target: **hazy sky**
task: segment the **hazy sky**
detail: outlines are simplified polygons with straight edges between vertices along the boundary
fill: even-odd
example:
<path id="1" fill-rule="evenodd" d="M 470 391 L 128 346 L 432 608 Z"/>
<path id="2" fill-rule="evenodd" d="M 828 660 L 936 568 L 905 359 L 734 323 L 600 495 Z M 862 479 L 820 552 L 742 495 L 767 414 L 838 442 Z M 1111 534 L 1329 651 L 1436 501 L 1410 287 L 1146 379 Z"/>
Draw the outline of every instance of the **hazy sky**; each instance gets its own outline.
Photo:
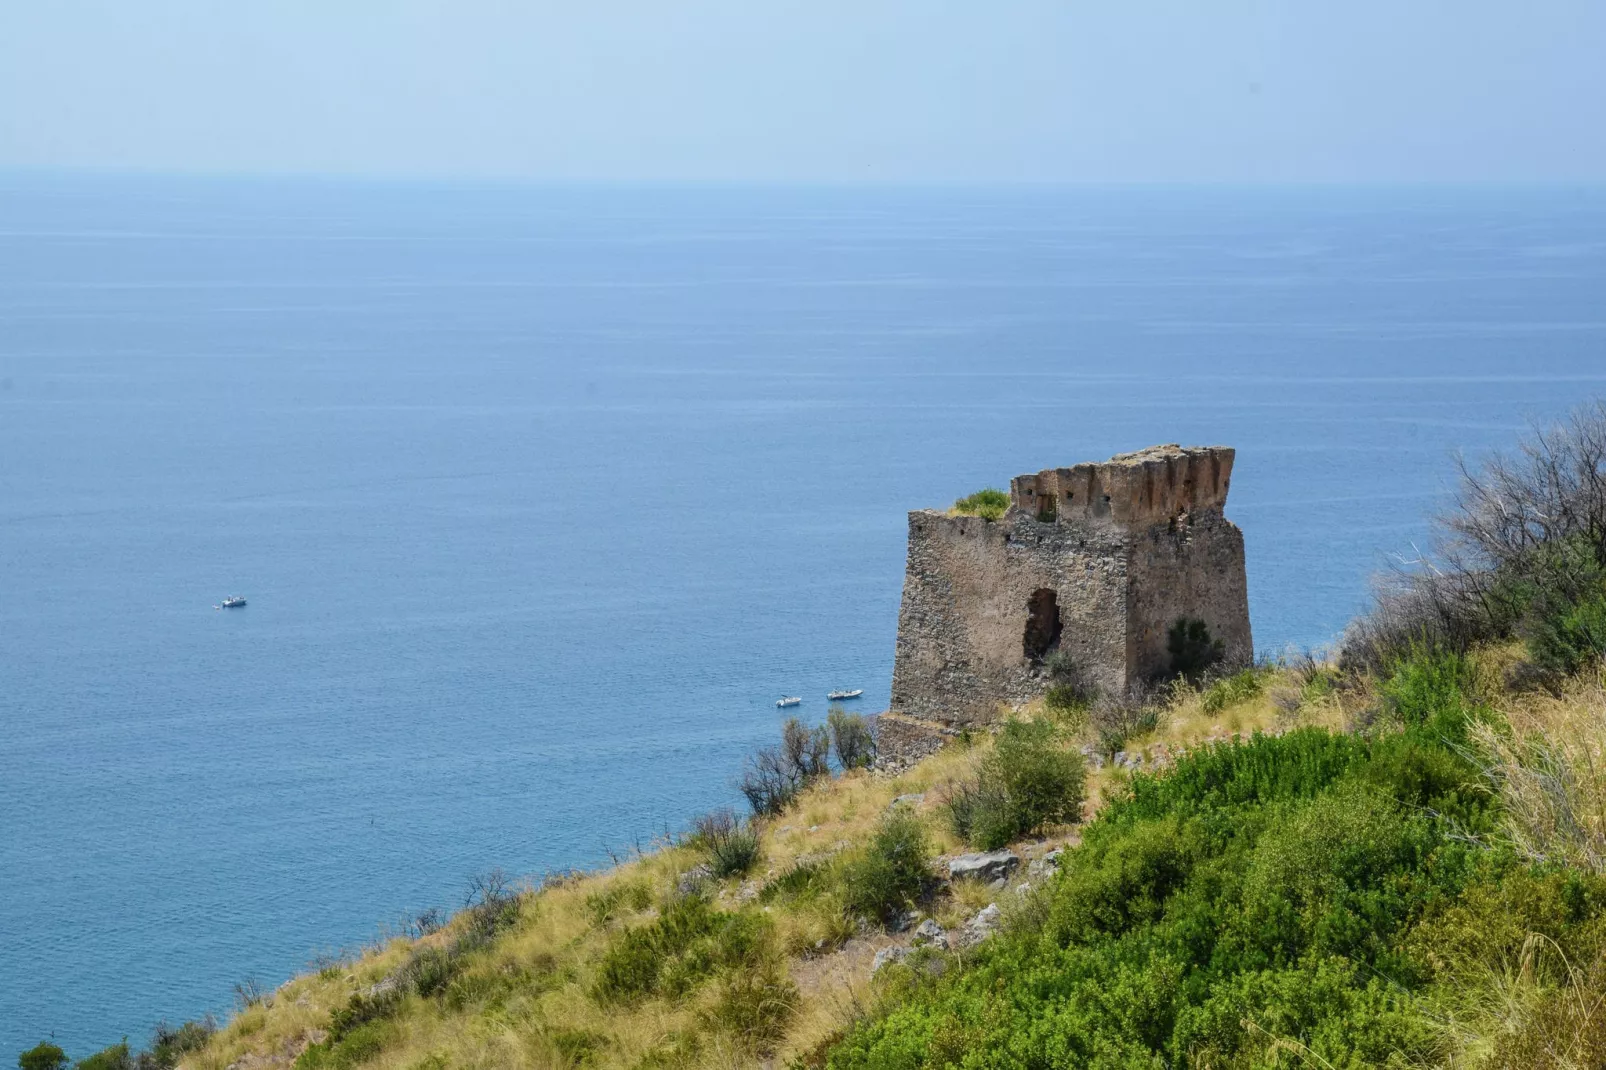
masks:
<path id="1" fill-rule="evenodd" d="M 612 179 L 1320 181 L 1381 180 L 1606 180 L 1606 0 L 1058 0 L 566 0 L 0 0 L 0 165 L 214 171 Z"/>

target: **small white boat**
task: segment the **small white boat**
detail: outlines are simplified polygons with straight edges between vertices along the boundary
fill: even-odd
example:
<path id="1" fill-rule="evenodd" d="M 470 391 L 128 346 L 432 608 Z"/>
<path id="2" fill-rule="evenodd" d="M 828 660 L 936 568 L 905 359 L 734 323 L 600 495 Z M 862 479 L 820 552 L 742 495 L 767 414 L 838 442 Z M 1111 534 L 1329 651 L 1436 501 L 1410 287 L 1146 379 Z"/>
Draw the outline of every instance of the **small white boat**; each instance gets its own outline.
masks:
<path id="1" fill-rule="evenodd" d="M 828 693 L 828 700 L 841 700 L 854 699 L 860 697 L 864 693 L 862 689 L 854 689 L 852 690 L 836 690 Z"/>
<path id="2" fill-rule="evenodd" d="M 776 702 L 776 706 L 782 708 L 790 707 L 800 705 L 802 701 L 802 697 L 783 697 Z"/>
<path id="3" fill-rule="evenodd" d="M 247 605 L 247 600 L 242 596 L 231 596 L 225 598 L 220 605 L 213 607 L 219 609 L 227 609 L 242 608 Z"/>

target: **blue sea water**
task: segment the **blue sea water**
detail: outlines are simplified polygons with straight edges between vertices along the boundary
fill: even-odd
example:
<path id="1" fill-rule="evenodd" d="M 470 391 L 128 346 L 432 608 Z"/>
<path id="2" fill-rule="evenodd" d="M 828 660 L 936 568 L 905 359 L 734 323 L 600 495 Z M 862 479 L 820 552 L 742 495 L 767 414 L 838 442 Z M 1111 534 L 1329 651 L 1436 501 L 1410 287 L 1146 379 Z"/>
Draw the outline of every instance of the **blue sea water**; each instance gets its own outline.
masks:
<path id="1" fill-rule="evenodd" d="M 1364 601 L 1369 576 L 1422 540 L 1459 448 L 1479 452 L 1606 389 L 1606 199 L 1601 190 L 1240 190 L 537 188 L 14 175 L 0 178 L 0 909 L 0 1059 L 52 1032 L 75 1054 L 228 1004 L 235 981 L 277 984 L 322 951 L 355 945 L 411 911 L 460 902 L 467 875 L 495 866 L 520 874 L 595 863 L 726 801 L 742 755 L 777 732 L 776 695 L 804 695 L 803 716 L 822 718 L 829 687 L 865 687 L 867 712 L 887 701 L 907 513 L 1019 474 L 1166 441 L 1232 444 L 1240 453 L 1228 512 L 1246 531 L 1253 625 L 1262 650 L 1328 643 Z M 233 592 L 250 598 L 243 612 L 211 608 Z"/>

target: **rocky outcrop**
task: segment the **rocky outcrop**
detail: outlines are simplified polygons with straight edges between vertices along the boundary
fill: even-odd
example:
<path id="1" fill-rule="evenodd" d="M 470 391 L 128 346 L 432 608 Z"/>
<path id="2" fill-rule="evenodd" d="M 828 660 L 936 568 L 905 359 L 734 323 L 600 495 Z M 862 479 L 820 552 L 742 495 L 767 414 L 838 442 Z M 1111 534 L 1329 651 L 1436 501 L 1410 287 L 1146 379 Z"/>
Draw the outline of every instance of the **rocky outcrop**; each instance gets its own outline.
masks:
<path id="1" fill-rule="evenodd" d="M 948 864 L 950 879 L 957 880 L 967 879 L 988 882 L 1007 879 L 1020 866 L 1021 858 L 1007 849 L 990 852 L 965 854 L 950 860 Z"/>

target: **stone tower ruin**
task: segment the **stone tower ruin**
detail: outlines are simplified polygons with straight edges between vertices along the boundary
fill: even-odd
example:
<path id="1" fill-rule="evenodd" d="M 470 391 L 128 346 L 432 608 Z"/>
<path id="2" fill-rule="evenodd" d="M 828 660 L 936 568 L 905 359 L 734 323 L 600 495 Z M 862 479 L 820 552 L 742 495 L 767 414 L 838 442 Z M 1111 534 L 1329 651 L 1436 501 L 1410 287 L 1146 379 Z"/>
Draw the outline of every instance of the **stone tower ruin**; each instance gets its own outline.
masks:
<path id="1" fill-rule="evenodd" d="M 1049 683 L 1044 661 L 1063 650 L 1087 681 L 1114 695 L 1170 672 L 1169 631 L 1181 619 L 1202 620 L 1222 646 L 1224 667 L 1246 666 L 1252 660 L 1243 535 L 1223 514 L 1235 455 L 1231 448 L 1164 445 L 1110 459 L 1020 476 L 1011 481 L 1010 507 L 999 521 L 924 509 L 910 513 L 907 560 L 891 696 L 892 713 L 951 725 L 992 720 L 1002 708 L 1041 696 Z"/>

